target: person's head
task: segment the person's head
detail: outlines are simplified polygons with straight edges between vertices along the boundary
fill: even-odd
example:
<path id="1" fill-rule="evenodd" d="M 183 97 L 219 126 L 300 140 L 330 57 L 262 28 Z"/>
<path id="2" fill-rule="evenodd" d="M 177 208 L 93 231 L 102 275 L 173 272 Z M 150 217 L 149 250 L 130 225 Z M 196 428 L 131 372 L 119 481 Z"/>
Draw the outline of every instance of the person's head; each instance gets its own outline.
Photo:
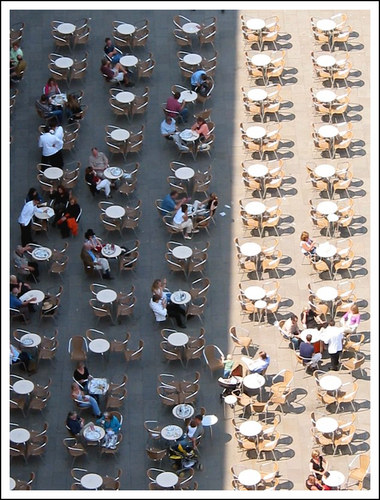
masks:
<path id="1" fill-rule="evenodd" d="M 17 245 L 16 249 L 16 253 L 19 253 L 17 254 L 22 255 L 24 252 L 24 250 L 22 246 L 21 245 Z"/>
<path id="2" fill-rule="evenodd" d="M 152 298 L 153 302 L 159 302 L 159 301 L 161 297 L 159 295 L 155 294 L 153 294 Z"/>
<path id="3" fill-rule="evenodd" d="M 105 39 L 105 43 L 107 47 L 108 45 L 108 47 L 112 45 L 112 43 L 111 38 L 107 37 Z"/>
<path id="4" fill-rule="evenodd" d="M 79 387 L 77 383 L 76 382 L 72 382 L 71 386 L 71 390 L 74 392 L 77 392 L 79 389 Z"/>
<path id="5" fill-rule="evenodd" d="M 291 321 L 293 324 L 297 323 L 298 319 L 299 318 L 295 315 L 292 315 L 291 317 Z"/>
<path id="6" fill-rule="evenodd" d="M 44 94 L 42 94 L 40 98 L 41 103 L 46 103 L 48 101 L 48 97 Z"/>
<path id="7" fill-rule="evenodd" d="M 203 117 L 199 116 L 200 117 L 197 117 L 196 121 L 199 126 L 200 126 L 205 123 L 205 119 Z"/>
<path id="8" fill-rule="evenodd" d="M 95 147 L 94 146 L 91 150 L 93 156 L 96 157 L 98 156 L 98 149 Z"/>
<path id="9" fill-rule="evenodd" d="M 311 454 L 312 458 L 318 458 L 320 455 L 319 451 L 317 450 L 313 450 Z"/>
<path id="10" fill-rule="evenodd" d="M 202 73 L 200 78 L 202 82 L 206 81 L 208 78 L 206 73 Z"/>
<path id="11" fill-rule="evenodd" d="M 78 204 L 77 203 L 77 198 L 75 196 L 71 196 L 69 200 L 70 205 Z"/>
<path id="12" fill-rule="evenodd" d="M 78 412 L 73 411 L 69 411 L 71 412 L 68 412 L 67 418 L 70 419 L 76 420 L 78 416 L 77 413 Z"/>
<path id="13" fill-rule="evenodd" d="M 34 205 L 37 205 L 39 202 L 38 195 L 34 195 L 32 199 Z"/>
<path id="14" fill-rule="evenodd" d="M 86 168 L 85 173 L 88 174 L 94 173 L 93 172 L 93 167 L 89 166 L 87 167 Z"/>
<path id="15" fill-rule="evenodd" d="M 31 187 L 28 191 L 27 196 L 29 199 L 33 199 L 37 194 L 38 196 L 38 193 L 36 189 L 37 188 Z"/>
<path id="16" fill-rule="evenodd" d="M 186 213 L 188 209 L 188 205 L 186 204 L 182 204 L 181 207 L 183 213 Z"/>
<path id="17" fill-rule="evenodd" d="M 354 314 L 358 314 L 359 312 L 358 306 L 355 304 L 354 303 L 351 307 L 351 312 Z"/>
<path id="18" fill-rule="evenodd" d="M 309 233 L 305 231 L 304 230 L 301 234 L 300 240 L 303 241 L 307 241 L 309 238 Z"/>
<path id="19" fill-rule="evenodd" d="M 335 326 L 335 322 L 334 319 L 330 319 L 328 323 L 329 326 Z"/>
<path id="20" fill-rule="evenodd" d="M 110 61 L 106 58 L 102 58 L 101 63 L 102 66 L 108 66 L 110 63 Z"/>
<path id="21" fill-rule="evenodd" d="M 201 414 L 197 414 L 196 417 L 195 415 L 193 420 L 195 423 L 195 425 L 200 425 L 202 423 L 203 417 Z"/>
<path id="22" fill-rule="evenodd" d="M 179 99 L 180 95 L 180 94 L 177 90 L 173 95 L 173 96 L 177 101 Z"/>
<path id="23" fill-rule="evenodd" d="M 17 277 L 14 275 L 10 275 L 10 284 L 17 284 Z"/>
<path id="24" fill-rule="evenodd" d="M 18 288 L 17 287 L 13 287 L 11 291 L 12 294 L 16 296 L 17 296 L 18 292 Z"/>
<path id="25" fill-rule="evenodd" d="M 165 116 L 165 120 L 167 124 L 171 124 L 173 119 L 169 114 L 166 114 Z"/>
<path id="26" fill-rule="evenodd" d="M 12 43 L 12 47 L 14 51 L 17 51 L 18 50 L 20 46 L 18 41 L 16 41 Z"/>
<path id="27" fill-rule="evenodd" d="M 94 236 L 95 236 L 95 233 L 94 232 L 91 228 L 89 229 L 85 232 L 85 238 L 88 239 Z"/>
<path id="28" fill-rule="evenodd" d="M 104 412 L 103 415 L 104 419 L 108 421 L 112 420 L 111 419 L 111 414 L 108 412 Z"/>
<path id="29" fill-rule="evenodd" d="M 54 133 L 56 128 L 60 125 L 59 124 L 55 116 L 51 117 L 53 118 L 50 118 L 48 123 L 50 130 L 51 133 Z"/>
<path id="30" fill-rule="evenodd" d="M 267 358 L 267 355 L 265 351 L 260 351 L 259 354 L 260 358 L 264 360 Z"/>
<path id="31" fill-rule="evenodd" d="M 84 361 L 78 361 L 77 365 L 77 369 L 82 369 L 86 366 L 85 365 Z"/>
<path id="32" fill-rule="evenodd" d="M 217 193 L 211 193 L 210 196 L 210 200 L 217 200 L 218 198 L 216 194 Z"/>
<path id="33" fill-rule="evenodd" d="M 56 80 L 54 78 L 50 77 L 47 82 L 47 85 L 50 87 L 56 86 L 57 84 Z"/>
<path id="34" fill-rule="evenodd" d="M 57 191 L 59 195 L 63 195 L 66 194 L 66 190 L 63 185 L 59 185 L 57 188 Z"/>
<path id="35" fill-rule="evenodd" d="M 20 62 L 23 58 L 24 57 L 20 54 L 17 55 L 17 60 Z"/>
<path id="36" fill-rule="evenodd" d="M 228 360 L 232 360 L 232 355 L 230 354 L 228 354 L 226 358 Z"/>
<path id="37" fill-rule="evenodd" d="M 310 343 L 312 339 L 312 335 L 311 334 L 307 334 L 306 338 L 307 342 L 309 342 Z"/>
<path id="38" fill-rule="evenodd" d="M 308 478 L 308 482 L 312 485 L 314 485 L 316 481 L 316 479 L 314 475 L 313 474 L 309 474 Z"/>
<path id="39" fill-rule="evenodd" d="M 174 200 L 176 200 L 178 197 L 178 192 L 173 190 L 173 191 L 170 192 L 170 197 Z"/>
<path id="40" fill-rule="evenodd" d="M 161 279 L 155 279 L 153 283 L 151 289 L 152 287 L 152 291 L 155 290 L 156 290 L 162 286 L 162 282 Z"/>

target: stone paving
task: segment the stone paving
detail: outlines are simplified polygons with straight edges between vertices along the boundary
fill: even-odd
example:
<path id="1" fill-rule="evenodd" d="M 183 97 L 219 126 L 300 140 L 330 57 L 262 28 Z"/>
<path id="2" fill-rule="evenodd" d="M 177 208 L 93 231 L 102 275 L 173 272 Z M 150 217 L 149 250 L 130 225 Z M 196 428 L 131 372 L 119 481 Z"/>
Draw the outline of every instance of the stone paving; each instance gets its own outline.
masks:
<path id="1" fill-rule="evenodd" d="M 204 320 L 206 344 L 217 344 L 226 355 L 231 348 L 228 332 L 231 325 L 241 325 L 248 329 L 255 344 L 271 356 L 268 379 L 284 367 L 294 370 L 295 362 L 289 349 L 280 348 L 279 334 L 273 324 L 257 325 L 242 319 L 237 299 L 240 276 L 237 272 L 234 237 L 244 240 L 237 201 L 246 197 L 241 180 L 241 162 L 245 159 L 238 124 L 247 120 L 243 111 L 241 87 L 248 85 L 240 23 L 240 14 L 263 18 L 278 15 L 283 35 L 279 43 L 286 51 L 286 75 L 280 97 L 290 103 L 280 111 L 281 137 L 286 145 L 279 155 L 285 159 L 285 171 L 290 181 L 282 190 L 283 222 L 280 227 L 280 248 L 284 254 L 279 291 L 282 298 L 279 319 L 287 317 L 291 311 L 299 315 L 307 299 L 307 283 L 321 284 L 319 275 L 311 275 L 311 268 L 303 263 L 298 238 L 302 230 L 308 230 L 316 240 L 323 239 L 311 226 L 308 200 L 318 198 L 307 178 L 305 162 L 322 158 L 313 148 L 310 124 L 321 121 L 313 112 L 310 89 L 321 87 L 314 77 L 310 54 L 315 48 L 310 28 L 310 16 L 329 17 L 337 11 L 232 11 L 73 11 L 21 11 L 11 12 L 11 23 L 25 20 L 26 26 L 22 45 L 28 66 L 24 81 L 19 84 L 19 92 L 11 119 L 11 147 L 10 250 L 19 243 L 18 215 L 28 188 L 36 184 L 36 165 L 40 160 L 37 144 L 37 127 L 41 123 L 34 110 L 34 102 L 48 77 L 48 54 L 55 51 L 50 33 L 50 20 L 58 19 L 70 22 L 82 17 L 90 17 L 91 34 L 88 47 L 74 50 L 77 55 L 89 51 L 87 75 L 81 84 L 72 83 L 70 90 L 84 89 L 88 111 L 81 125 L 78 142 L 74 152 L 65 154 L 65 162 L 82 161 L 81 177 L 74 191 L 83 209 L 79 237 L 69 240 L 69 265 L 63 281 L 64 291 L 57 325 L 60 343 L 55 362 L 42 362 L 32 381 L 42 383 L 52 376 L 51 399 L 43 415 L 30 415 L 25 419 L 15 411 L 10 420 L 38 430 L 45 421 L 49 423 L 47 452 L 43 459 L 31 459 L 27 466 L 17 459 L 12 461 L 11 476 L 24 479 L 33 470 L 36 474 L 33 490 L 69 490 L 72 480 L 70 473 L 71 461 L 61 443 L 67 434 L 63 423 L 71 408 L 70 383 L 74 366 L 67 351 L 68 341 L 72 335 L 84 335 L 88 328 L 99 328 L 110 338 L 122 338 L 126 330 L 131 332 L 131 344 L 136 347 L 140 338 L 145 342 L 142 360 L 126 365 L 121 355 L 114 353 L 102 364 L 91 352 L 87 358 L 90 373 L 118 381 L 125 372 L 129 378 L 124 409 L 123 439 L 117 458 L 99 457 L 96 449 L 90 449 L 87 458 L 77 460 L 76 465 L 94 472 L 113 475 L 122 467 L 121 490 L 148 490 L 146 469 L 155 466 L 145 455 L 146 436 L 142 421 L 152 419 L 164 424 L 173 421 L 170 410 L 160 404 L 156 391 L 158 374 L 166 371 L 183 377 L 201 371 L 200 391 L 196 406 L 219 417 L 211 439 L 207 431 L 200 448 L 204 470 L 195 476 L 201 490 L 232 490 L 230 467 L 240 460 L 229 412 L 225 418 L 219 396 L 221 389 L 203 361 L 190 362 L 187 369 L 163 362 L 159 348 L 161 336 L 148 307 L 151 283 L 155 277 L 167 276 L 169 289 L 187 288 L 192 281 L 168 272 L 164 258 L 168 236 L 152 203 L 168 191 L 169 162 L 178 158 L 174 145 L 163 141 L 158 131 L 162 119 L 161 104 L 167 99 L 172 84 L 185 84 L 178 69 L 172 19 L 178 12 L 200 23 L 211 16 L 217 16 L 218 34 L 215 44 L 218 56 L 215 88 L 207 108 L 211 106 L 216 138 L 211 158 L 183 159 L 190 165 L 204 171 L 211 163 L 213 172 L 212 191 L 219 193 L 220 207 L 209 235 L 196 234 L 190 245 L 211 241 L 206 275 L 212 280 Z M 135 50 L 138 57 L 151 51 L 157 64 L 153 76 L 146 84 L 150 89 L 147 115 L 124 125 L 136 131 L 141 124 L 145 125 L 144 149 L 136 160 L 141 163 L 138 186 L 130 201 L 142 200 L 142 219 L 136 235 L 140 242 L 140 256 L 136 272 L 122 278 L 113 267 L 114 280 L 110 285 L 119 291 L 135 284 L 137 300 L 134 316 L 113 327 L 106 319 L 97 325 L 89 306 L 91 278 L 85 277 L 79 256 L 84 231 L 91 226 L 100 237 L 107 238 L 101 225 L 97 203 L 102 197 L 93 198 L 84 181 L 84 171 L 91 146 L 96 146 L 107 154 L 104 127 L 108 124 L 122 124 L 123 120 L 112 115 L 108 102 L 109 85 L 100 77 L 99 68 L 105 36 L 111 35 L 113 20 L 118 19 L 133 23 L 144 17 L 150 20 L 150 37 L 146 48 Z M 369 130 L 370 62 L 369 11 L 346 11 L 349 23 L 357 34 L 349 53 L 353 66 L 350 119 L 358 146 L 352 150 L 352 168 L 355 180 L 352 192 L 356 222 L 352 235 L 353 250 L 357 258 L 353 276 L 362 314 L 361 332 L 366 335 L 364 373 L 358 377 L 357 424 L 360 433 L 352 448 L 355 453 L 370 451 L 370 293 L 369 289 L 370 163 Z M 298 369 L 294 381 L 296 399 L 281 420 L 282 447 L 278 455 L 281 489 L 303 490 L 311 448 L 310 415 L 318 406 L 314 379 Z M 329 457 L 330 465 L 346 474 L 352 458 L 344 448 L 341 456 Z M 52 322 L 40 323 L 36 314 L 27 329 L 47 335 L 56 327 Z M 36 237 L 39 243 L 58 248 L 64 243 L 53 227 L 48 237 Z M 47 269 L 42 269 L 40 288 L 58 287 L 60 278 L 48 276 Z M 197 318 L 190 318 L 186 333 L 196 334 L 202 326 Z M 146 83 L 140 81 L 133 90 L 141 95 Z M 134 241 L 134 235 L 125 233 L 122 242 Z M 329 358 L 324 355 L 323 370 L 329 370 Z M 112 201 L 126 203 L 117 192 Z M 108 240 L 118 244 L 120 237 L 111 235 Z M 196 104 L 189 113 L 195 113 L 203 108 Z M 212 48 L 204 47 L 202 53 L 212 55 Z M 123 165 L 115 155 L 111 165 Z"/>

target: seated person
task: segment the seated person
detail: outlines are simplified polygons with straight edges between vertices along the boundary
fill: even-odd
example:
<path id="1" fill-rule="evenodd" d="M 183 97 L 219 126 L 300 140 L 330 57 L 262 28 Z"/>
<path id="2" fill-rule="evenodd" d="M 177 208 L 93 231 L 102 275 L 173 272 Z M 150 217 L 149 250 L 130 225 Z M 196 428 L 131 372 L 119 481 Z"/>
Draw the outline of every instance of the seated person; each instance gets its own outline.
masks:
<path id="1" fill-rule="evenodd" d="M 88 369 L 85 365 L 84 361 L 79 361 L 75 370 L 74 369 L 73 378 L 82 386 L 83 390 L 87 391 L 88 382 L 92 377 L 89 373 Z"/>
<path id="2" fill-rule="evenodd" d="M 67 417 L 66 422 L 67 428 L 68 426 L 70 430 L 73 435 L 77 435 L 80 434 L 83 428 L 84 423 L 84 419 L 78 416 L 77 412 L 73 411 L 69 411 Z"/>
<path id="3" fill-rule="evenodd" d="M 178 326 L 182 328 L 186 328 L 185 320 L 186 318 L 184 310 L 178 305 L 173 303 L 167 303 L 166 298 L 162 297 L 158 295 L 153 295 L 150 301 L 149 305 L 153 312 L 155 316 L 156 322 L 161 322 L 166 320 L 167 316 L 175 318 Z"/>
<path id="4" fill-rule="evenodd" d="M 81 115 L 82 109 L 80 104 L 76 97 L 72 94 L 67 95 L 67 101 L 65 104 L 65 109 L 66 115 L 68 119 L 68 123 L 72 123 L 76 120 L 77 120 L 81 119 Z"/>
<path id="5" fill-rule="evenodd" d="M 306 342 L 301 342 L 299 349 L 299 355 L 305 360 L 304 363 L 310 361 L 310 368 L 314 369 L 318 368 L 318 363 L 322 357 L 322 353 L 314 353 L 314 346 L 315 345 L 311 344 L 312 337 L 311 333 L 306 336 Z"/>
<path id="6" fill-rule="evenodd" d="M 33 297 L 30 299 L 23 301 L 20 300 L 17 295 L 18 295 L 18 287 L 13 287 L 10 294 L 10 308 L 14 309 L 18 309 L 25 316 L 26 320 L 30 319 L 29 309 L 28 305 L 37 301 L 35 297 Z M 34 311 L 34 309 L 31 310 Z"/>
<path id="7" fill-rule="evenodd" d="M 302 324 L 305 329 L 307 328 L 318 329 L 322 328 L 324 325 L 324 323 L 319 317 L 312 309 L 307 306 L 305 306 L 302 311 L 300 319 Z"/>
<path id="8" fill-rule="evenodd" d="M 55 116 L 60 124 L 62 123 L 62 113 L 63 115 L 62 109 L 53 109 L 53 107 L 49 102 L 48 97 L 44 94 L 42 94 L 40 98 L 40 99 L 35 102 L 37 108 L 44 118 L 47 119 L 52 117 Z"/>
<path id="9" fill-rule="evenodd" d="M 160 126 L 161 134 L 165 139 L 169 140 L 173 140 L 177 146 L 179 150 L 185 151 L 189 151 L 189 147 L 182 143 L 179 133 L 177 130 L 176 122 L 174 118 L 173 118 L 168 115 L 166 115 Z"/>
<path id="10" fill-rule="evenodd" d="M 30 290 L 31 289 L 30 285 L 19 280 L 18 279 L 15 275 L 11 275 L 10 278 L 10 291 L 15 288 L 19 289 L 18 290 L 17 297 L 19 297 Z"/>
<path id="11" fill-rule="evenodd" d="M 32 247 L 28 245 L 24 247 L 20 245 L 17 245 L 16 249 L 13 254 L 13 260 L 14 264 L 17 269 L 17 273 L 25 278 L 29 277 L 33 279 L 33 275 L 36 279 L 38 281 L 39 272 L 38 263 L 33 261 L 28 261 L 25 255 L 26 251 L 31 251 Z"/>
<path id="12" fill-rule="evenodd" d="M 77 383 L 73 382 L 71 386 L 71 396 L 73 400 L 77 403 L 79 407 L 91 407 L 95 417 L 100 418 L 102 415 L 97 402 L 92 396 L 86 395 L 84 393 L 80 388 Z"/>
<path id="13" fill-rule="evenodd" d="M 304 231 L 301 234 L 300 240 L 300 244 L 301 250 L 304 255 L 312 255 L 316 254 L 316 245 L 310 237 L 308 232 Z"/>
<path id="14" fill-rule="evenodd" d="M 200 88 L 200 85 L 207 79 L 207 75 L 205 71 L 201 69 L 196 71 L 192 74 L 190 81 L 191 85 L 191 90 L 198 92 Z"/>
<path id="15" fill-rule="evenodd" d="M 104 189 L 106 197 L 111 199 L 111 182 L 107 179 L 103 179 L 99 178 L 92 167 L 88 166 L 85 171 L 85 181 L 89 184 L 91 193 L 95 196 L 96 191 L 100 191 L 100 190 Z"/>
<path id="16" fill-rule="evenodd" d="M 110 268 L 108 260 L 105 258 L 97 256 L 92 247 L 91 243 L 85 242 L 82 248 L 80 256 L 86 268 L 101 269 L 102 271 L 103 278 L 110 280 L 114 278 L 110 274 Z"/>
<path id="17" fill-rule="evenodd" d="M 182 204 L 175 214 L 173 218 L 173 225 L 179 229 L 185 230 L 184 239 L 191 239 L 190 234 L 199 232 L 199 229 L 194 229 L 193 222 L 188 215 L 188 208 L 187 204 Z"/>
<path id="18" fill-rule="evenodd" d="M 356 304 L 353 304 L 350 309 L 350 310 L 346 312 L 340 320 L 340 324 L 344 327 L 344 333 L 348 334 L 352 333 L 356 333 L 357 328 L 360 322 L 360 315 L 358 307 Z"/>
<path id="19" fill-rule="evenodd" d="M 105 412 L 101 418 L 96 421 L 96 423 L 102 426 L 108 435 L 109 434 L 116 434 L 120 431 L 121 425 L 119 421 L 115 415 L 111 415 L 109 412 Z"/>
<path id="20" fill-rule="evenodd" d="M 223 378 L 229 378 L 231 374 L 233 368 L 234 362 L 231 354 L 228 354 L 226 358 L 222 358 L 224 367 L 223 376 Z"/>
<path id="21" fill-rule="evenodd" d="M 191 127 L 191 130 L 198 133 L 199 135 L 199 141 L 202 142 L 208 139 L 210 135 L 209 129 L 207 124 L 203 117 L 198 117 L 195 124 Z"/>
<path id="22" fill-rule="evenodd" d="M 44 95 L 48 98 L 50 103 L 50 98 L 58 94 L 62 94 L 56 81 L 53 77 L 50 77 L 44 87 Z"/>
<path id="23" fill-rule="evenodd" d="M 24 363 L 27 370 L 28 370 L 30 359 L 29 355 L 24 351 L 22 351 L 17 348 L 11 344 L 10 345 L 10 365 L 20 362 Z"/>
<path id="24" fill-rule="evenodd" d="M 318 480 L 322 480 L 322 475 L 327 471 L 328 467 L 328 463 L 326 459 L 322 456 L 318 450 L 313 450 L 311 453 L 311 458 L 309 463 L 310 473 L 314 474 Z"/>
<path id="25" fill-rule="evenodd" d="M 170 212 L 176 211 L 180 208 L 182 204 L 189 200 L 189 199 L 185 197 L 178 199 L 179 195 L 180 194 L 176 191 L 171 191 L 170 193 L 166 195 L 162 201 L 161 206 L 161 208 Z"/>
<path id="26" fill-rule="evenodd" d="M 255 360 L 253 360 L 250 358 L 243 356 L 240 360 L 245 363 L 251 373 L 258 373 L 264 375 L 270 363 L 270 357 L 264 351 L 260 351 L 258 354 L 259 357 Z"/>
<path id="27" fill-rule="evenodd" d="M 180 94 L 179 92 L 175 92 L 174 94 L 167 99 L 166 108 L 166 114 L 171 117 L 176 119 L 180 114 L 186 124 L 187 121 L 189 110 L 185 107 L 186 103 L 184 100 L 182 103 L 179 102 Z"/>
<path id="28" fill-rule="evenodd" d="M 111 59 L 111 63 L 114 65 L 119 62 L 122 55 L 123 54 L 120 54 L 118 50 L 117 50 L 112 42 L 111 38 L 107 37 L 106 39 L 105 37 L 105 44 L 104 51 L 107 56 Z"/>
<path id="29" fill-rule="evenodd" d="M 152 295 L 157 295 L 161 298 L 165 298 L 169 303 L 171 294 L 169 290 L 166 286 L 167 282 L 166 278 L 162 279 L 164 280 L 159 279 L 155 279 L 152 285 L 151 289 Z"/>
<path id="30" fill-rule="evenodd" d="M 291 317 L 286 320 L 282 328 L 284 332 L 290 339 L 295 349 L 298 349 L 301 342 L 299 338 L 300 330 L 297 323 L 298 319 L 298 317 L 294 315 L 291 316 Z"/>
<path id="31" fill-rule="evenodd" d="M 62 185 L 58 185 L 55 191 L 51 186 L 50 193 L 50 197 L 53 201 L 52 207 L 53 207 L 55 215 L 52 223 L 53 227 L 56 225 L 62 214 L 66 209 L 69 202 L 70 192 Z"/>
<path id="32" fill-rule="evenodd" d="M 218 198 L 215 193 L 211 193 L 209 197 L 201 203 L 199 200 L 194 200 L 193 205 L 193 215 L 198 215 L 200 212 L 202 215 L 202 217 L 196 217 L 196 221 L 201 220 L 206 216 L 214 216 L 215 212 L 218 205 Z"/>
<path id="33" fill-rule="evenodd" d="M 320 482 L 317 479 L 313 474 L 309 474 L 309 475 L 305 483 L 306 488 L 309 490 L 322 490 L 324 489 Z"/>
<path id="34" fill-rule="evenodd" d="M 78 224 L 76 220 L 80 213 L 80 207 L 77 200 L 74 196 L 70 196 L 69 203 L 63 212 L 61 217 L 58 219 L 57 223 L 60 229 L 62 238 L 67 238 L 71 234 L 76 237 L 78 233 Z"/>
<path id="35" fill-rule="evenodd" d="M 187 427 L 182 437 L 177 440 L 176 443 L 181 445 L 185 449 L 197 449 L 196 443 L 198 438 L 203 435 L 203 426 L 202 424 L 203 416 L 199 414 L 193 417 Z"/>
<path id="36" fill-rule="evenodd" d="M 18 81 L 22 79 L 25 70 L 27 65 L 21 54 L 17 54 L 17 64 L 11 68 L 10 77 L 13 80 Z"/>
<path id="37" fill-rule="evenodd" d="M 111 62 L 105 58 L 103 58 L 101 64 L 100 70 L 106 77 L 109 82 L 115 80 L 124 83 L 128 87 L 134 86 L 134 83 L 130 81 L 128 73 L 118 61 L 112 68 Z"/>
<path id="38" fill-rule="evenodd" d="M 18 60 L 17 56 L 19 55 L 22 57 L 23 57 L 23 53 L 22 49 L 21 49 L 18 41 L 16 41 L 12 43 L 12 46 L 10 50 L 10 65 L 11 69 L 18 65 Z"/>
<path id="39" fill-rule="evenodd" d="M 88 160 L 89 166 L 91 166 L 95 172 L 95 174 L 101 179 L 105 178 L 104 177 L 104 170 L 109 167 L 109 163 L 108 159 L 104 153 L 98 151 L 98 148 L 94 147 L 91 149 L 91 153 Z"/>
<path id="40" fill-rule="evenodd" d="M 212 81 L 210 77 L 206 77 L 201 83 L 197 89 L 196 92 L 201 96 L 206 97 L 208 94 L 212 87 Z"/>

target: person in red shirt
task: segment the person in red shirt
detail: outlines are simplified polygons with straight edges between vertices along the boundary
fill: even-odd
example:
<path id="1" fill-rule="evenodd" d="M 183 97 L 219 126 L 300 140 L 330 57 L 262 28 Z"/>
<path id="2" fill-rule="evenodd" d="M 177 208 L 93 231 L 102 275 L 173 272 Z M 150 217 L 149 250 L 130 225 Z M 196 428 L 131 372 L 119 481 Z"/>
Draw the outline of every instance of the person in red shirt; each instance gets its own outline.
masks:
<path id="1" fill-rule="evenodd" d="M 175 92 L 172 96 L 167 99 L 166 108 L 166 114 L 171 117 L 176 119 L 180 115 L 185 123 L 188 121 L 188 110 L 185 106 L 186 102 L 184 101 L 181 103 L 179 102 L 180 94 L 179 92 Z"/>

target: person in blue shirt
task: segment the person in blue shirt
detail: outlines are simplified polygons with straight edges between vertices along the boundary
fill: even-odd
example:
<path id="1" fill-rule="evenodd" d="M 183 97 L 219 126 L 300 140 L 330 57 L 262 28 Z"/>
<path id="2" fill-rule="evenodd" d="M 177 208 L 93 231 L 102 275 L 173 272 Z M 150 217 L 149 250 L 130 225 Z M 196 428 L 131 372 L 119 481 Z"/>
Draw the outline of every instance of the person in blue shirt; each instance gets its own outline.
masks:
<path id="1" fill-rule="evenodd" d="M 195 91 L 200 87 L 203 81 L 207 79 L 207 75 L 205 71 L 201 69 L 193 73 L 190 80 L 192 90 Z"/>
<path id="2" fill-rule="evenodd" d="M 315 369 L 318 367 L 318 363 L 321 359 L 322 357 L 321 353 L 314 353 L 314 346 L 311 342 L 312 338 L 312 334 L 308 334 L 307 336 L 306 334 L 306 342 L 301 342 L 299 350 L 299 355 L 303 358 L 304 358 L 306 363 L 310 361 L 310 368 Z"/>
<path id="3" fill-rule="evenodd" d="M 178 195 L 179 193 L 173 190 L 168 194 L 165 197 L 162 201 L 161 206 L 161 208 L 168 211 L 168 212 L 172 212 L 177 210 L 179 209 L 181 205 L 187 201 L 186 197 L 179 199 L 178 200 Z"/>
<path id="4" fill-rule="evenodd" d="M 264 351 L 260 351 L 258 354 L 259 357 L 255 360 L 253 360 L 250 358 L 243 356 L 241 359 L 246 365 L 251 373 L 258 373 L 262 375 L 265 375 L 265 373 L 270 363 L 270 357 Z"/>
<path id="5" fill-rule="evenodd" d="M 31 303 L 35 302 L 35 297 L 32 297 L 32 298 L 28 300 L 22 301 L 17 297 L 18 292 L 18 288 L 14 287 L 11 292 L 10 297 L 10 308 L 20 310 L 24 315 L 27 320 L 30 318 L 29 309 L 28 305 Z"/>
<path id="6" fill-rule="evenodd" d="M 109 414 L 111 413 L 105 412 L 102 417 L 95 422 L 100 425 L 104 428 L 107 433 L 111 432 L 115 434 L 116 434 L 120 431 L 121 425 L 119 421 L 115 415 L 113 415 Z"/>
<path id="7" fill-rule="evenodd" d="M 108 37 L 106 38 L 105 39 L 105 44 L 104 51 L 107 56 L 111 59 L 111 63 L 114 65 L 119 62 L 122 54 L 121 54 L 117 51 L 110 38 Z"/>

